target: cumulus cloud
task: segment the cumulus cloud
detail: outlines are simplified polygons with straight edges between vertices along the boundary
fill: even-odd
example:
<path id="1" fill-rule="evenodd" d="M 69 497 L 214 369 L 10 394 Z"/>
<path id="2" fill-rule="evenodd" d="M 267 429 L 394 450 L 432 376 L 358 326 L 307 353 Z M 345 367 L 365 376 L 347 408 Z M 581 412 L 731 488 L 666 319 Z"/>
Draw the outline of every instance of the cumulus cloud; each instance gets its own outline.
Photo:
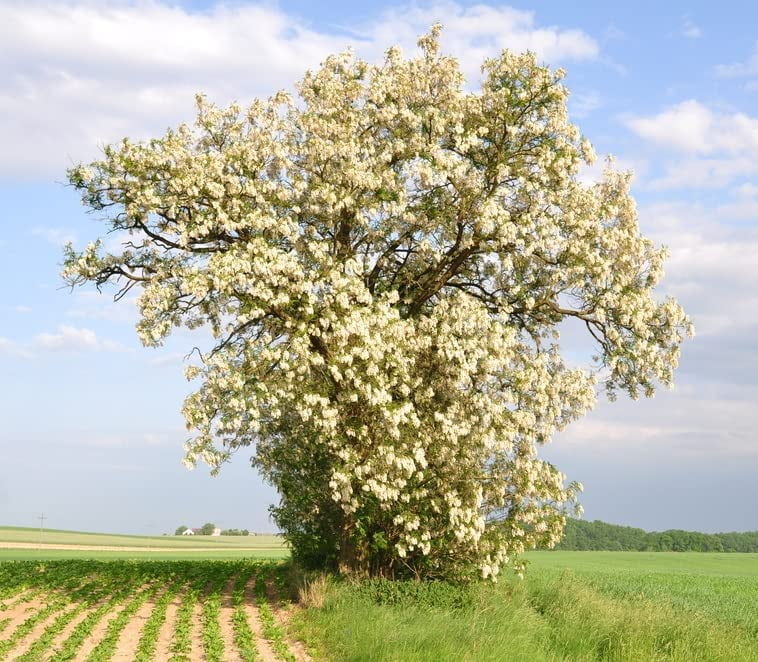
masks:
<path id="1" fill-rule="evenodd" d="M 663 164 L 663 174 L 647 183 L 648 188 L 655 190 L 722 188 L 741 178 L 751 177 L 758 174 L 758 163 L 754 157 L 758 147 L 758 118 L 742 112 L 722 112 L 716 111 L 695 100 L 688 100 L 665 109 L 656 115 L 628 117 L 623 121 L 633 132 L 653 145 L 682 155 Z"/>
<path id="2" fill-rule="evenodd" d="M 92 329 L 74 327 L 69 325 L 60 324 L 56 333 L 42 333 L 35 335 L 31 342 L 31 347 L 39 351 L 56 352 L 108 351 L 130 351 L 127 347 L 116 341 L 100 339 Z"/>
<path id="3" fill-rule="evenodd" d="M 269 3 L 229 6 L 219 4 L 201 13 L 161 2 L 48 2 L 0 3 L 0 65 L 6 73 L 0 84 L 0 138 L 4 147 L 0 161 L 0 175 L 60 176 L 67 165 L 97 156 L 96 147 L 123 137 L 145 138 L 177 122 L 191 119 L 194 94 L 201 90 L 218 102 L 243 101 L 289 86 L 328 54 L 352 46 L 360 55 L 376 60 L 391 43 L 414 49 L 416 37 L 437 20 L 445 22 L 444 46 L 459 57 L 468 75 L 477 76 L 480 59 L 505 47 L 516 50 L 531 49 L 549 63 L 596 58 L 599 52 L 596 41 L 580 30 L 539 26 L 533 12 L 483 5 L 466 8 L 454 2 L 390 9 L 367 25 L 355 25 L 341 31 L 319 31 Z"/>
<path id="4" fill-rule="evenodd" d="M 639 136 L 661 146 L 684 152 L 700 154 L 711 154 L 722 151 L 732 154 L 752 154 L 758 147 L 758 119 L 740 112 L 730 113 L 717 113 L 695 100 L 688 100 L 669 108 L 651 117 L 631 117 L 626 120 L 626 125 Z"/>
<path id="5" fill-rule="evenodd" d="M 44 353 L 116 352 L 131 352 L 130 348 L 117 341 L 100 338 L 93 330 L 63 324 L 58 326 L 56 332 L 50 333 L 46 332 L 37 334 L 28 342 L 19 342 L 6 337 L 0 337 L 0 355 L 11 357 L 30 359 Z"/>

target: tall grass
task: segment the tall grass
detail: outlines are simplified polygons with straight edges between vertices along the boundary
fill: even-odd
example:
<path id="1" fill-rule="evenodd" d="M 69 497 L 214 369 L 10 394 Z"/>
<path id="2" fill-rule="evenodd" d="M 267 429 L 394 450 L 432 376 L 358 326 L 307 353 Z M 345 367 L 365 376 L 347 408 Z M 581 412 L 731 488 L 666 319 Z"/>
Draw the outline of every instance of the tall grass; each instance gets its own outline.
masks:
<path id="1" fill-rule="evenodd" d="M 507 582 L 494 586 L 478 585 L 463 589 L 436 584 L 399 584 L 331 582 L 326 590 L 321 579 L 318 602 L 323 605 L 300 611 L 294 623 L 299 633 L 319 655 L 327 659 L 428 661 L 453 660 L 490 661 L 604 660 L 629 661 L 758 660 L 758 640 L 742 626 L 713 620 L 702 614 L 678 611 L 665 602 L 641 598 L 632 600 L 616 598 L 604 593 L 571 572 L 534 573 L 524 582 Z"/>

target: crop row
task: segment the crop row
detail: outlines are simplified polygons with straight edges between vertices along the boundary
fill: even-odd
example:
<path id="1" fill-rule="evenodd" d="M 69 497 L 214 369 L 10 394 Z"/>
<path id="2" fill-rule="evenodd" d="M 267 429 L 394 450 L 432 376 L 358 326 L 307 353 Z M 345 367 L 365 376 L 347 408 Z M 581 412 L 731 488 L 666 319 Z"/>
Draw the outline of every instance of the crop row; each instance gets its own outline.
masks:
<path id="1" fill-rule="evenodd" d="M 268 602 L 267 588 L 271 587 L 276 564 L 250 561 L 115 561 L 107 562 L 74 560 L 43 563 L 21 561 L 0 564 L 0 661 L 9 655 L 23 662 L 39 660 L 101 662 L 126 653 L 133 659 L 143 662 L 165 656 L 173 660 L 189 660 L 201 651 L 207 660 L 219 662 L 229 657 L 228 646 L 233 646 L 243 661 L 258 660 L 258 647 L 247 609 L 245 588 L 254 586 L 262 632 L 280 660 L 293 660 L 284 632 Z M 168 605 L 173 605 L 171 623 L 167 622 Z M 158 650 L 159 639 L 163 639 L 162 652 Z M 5 614 L 15 613 L 13 620 Z"/>

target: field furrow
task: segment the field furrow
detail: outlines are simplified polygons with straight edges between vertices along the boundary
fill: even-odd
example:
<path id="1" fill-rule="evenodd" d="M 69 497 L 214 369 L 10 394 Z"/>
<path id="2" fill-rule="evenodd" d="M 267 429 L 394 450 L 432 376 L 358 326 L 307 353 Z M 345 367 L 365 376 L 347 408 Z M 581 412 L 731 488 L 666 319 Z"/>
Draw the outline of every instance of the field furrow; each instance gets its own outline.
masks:
<path id="1" fill-rule="evenodd" d="M 19 638 L 16 633 L 23 624 L 45 608 L 45 602 L 42 596 L 38 595 L 30 599 L 20 602 L 3 613 L 3 617 L 6 623 L 2 631 L 2 640 L 0 640 L 0 654 L 4 655 L 9 648 L 4 648 L 4 644 L 12 639 L 15 641 Z"/>
<path id="2" fill-rule="evenodd" d="M 191 586 L 187 591 L 177 611 L 170 649 L 171 656 L 169 659 L 176 662 L 184 660 L 189 660 L 193 649 L 193 616 L 198 602 L 200 590 L 197 586 Z"/>
<path id="3" fill-rule="evenodd" d="M 57 596 L 49 598 L 47 602 L 39 609 L 30 615 L 21 623 L 0 641 L 0 659 L 4 658 L 21 642 L 41 623 L 54 616 L 66 603 L 64 599 Z"/>
<path id="4" fill-rule="evenodd" d="M 87 659 L 92 652 L 107 635 L 109 626 L 129 604 L 128 600 L 131 593 L 136 592 L 140 593 L 148 590 L 149 584 L 139 587 L 125 588 L 115 594 L 108 600 L 95 609 L 89 612 L 73 626 L 67 638 L 52 645 L 56 648 L 50 659 L 56 662 L 63 662 L 69 660 L 80 660 Z M 59 643 L 60 647 L 55 646 Z"/>
<path id="5" fill-rule="evenodd" d="M 112 659 L 122 632 L 129 624 L 145 602 L 154 596 L 159 589 L 156 585 L 140 592 L 127 603 L 121 611 L 108 623 L 105 634 L 96 646 L 85 659 L 89 662 L 105 662 Z"/>
<path id="6" fill-rule="evenodd" d="M 79 606 L 75 604 L 64 605 L 57 611 L 49 613 L 46 617 L 40 619 L 28 633 L 17 640 L 12 650 L 7 653 L 7 658 L 13 660 L 18 660 L 28 656 L 29 651 L 38 641 L 43 640 L 44 634 L 55 624 L 66 619 L 78 610 Z"/>
<path id="7" fill-rule="evenodd" d="M 243 596 L 244 600 L 244 609 L 248 624 L 255 638 L 255 642 L 259 659 L 263 662 L 275 662 L 277 658 L 271 643 L 266 637 L 264 633 L 264 628 L 260 610 L 257 603 L 257 596 L 258 576 L 261 572 L 260 567 L 257 572 L 252 574 L 245 587 Z"/>
<path id="8" fill-rule="evenodd" d="M 284 605 L 281 598 L 284 581 L 284 577 L 280 575 L 277 568 L 272 571 L 268 576 L 266 583 L 266 591 L 267 597 L 272 607 L 276 624 L 283 635 L 284 642 L 290 653 L 297 662 L 310 662 L 311 658 L 302 642 L 291 636 L 289 627 L 290 613 L 289 609 L 290 603 Z"/>
<path id="9" fill-rule="evenodd" d="M 136 662 L 148 662 L 155 659 L 156 649 L 160 633 L 166 618 L 168 608 L 182 588 L 182 583 L 177 583 L 170 586 L 154 601 L 152 611 L 141 626 L 140 637 L 132 656 L 127 658 Z M 168 659 L 168 654 L 166 656 L 158 659 Z"/>
<path id="10" fill-rule="evenodd" d="M 242 658 L 239 653 L 235 640 L 234 621 L 234 609 L 233 596 L 237 578 L 231 576 L 224 585 L 220 598 L 220 604 L 218 610 L 217 618 L 219 626 L 219 631 L 223 644 L 224 653 L 223 658 L 224 662 L 241 662 Z"/>
<path id="11" fill-rule="evenodd" d="M 123 625 L 118 633 L 115 629 L 111 638 L 111 646 L 106 646 L 102 641 L 100 652 L 97 659 L 117 660 L 123 662 L 136 660 L 138 647 L 142 637 L 142 631 L 154 612 L 156 605 L 168 591 L 170 587 L 164 587 L 155 592 L 149 592 L 140 602 L 139 598 L 133 605 L 131 609 L 127 608 L 122 615 Z"/>
<path id="12" fill-rule="evenodd" d="M 239 658 L 245 662 L 253 662 L 258 659 L 256 641 L 256 637 L 250 624 L 246 607 L 246 587 L 252 578 L 252 573 L 248 571 L 239 575 L 235 582 L 232 597 L 232 606 L 233 610 L 231 615 L 233 631 L 234 642 Z M 252 592 L 249 600 L 253 599 Z"/>
<path id="13" fill-rule="evenodd" d="M 286 641 L 284 630 L 280 627 L 274 614 L 270 577 L 273 568 L 268 565 L 263 567 L 257 575 L 255 587 L 255 595 L 262 626 L 263 636 L 269 641 L 277 659 L 287 662 L 294 662 L 295 658 Z"/>
<path id="14" fill-rule="evenodd" d="M 190 622 L 189 639 L 189 659 L 193 662 L 196 660 L 205 660 L 203 641 L 203 607 L 202 602 L 198 601 L 193 606 Z"/>
<path id="15" fill-rule="evenodd" d="M 159 629 L 155 644 L 154 660 L 167 660 L 171 658 L 171 649 L 177 624 L 178 616 L 180 608 L 185 599 L 186 593 L 186 588 L 183 590 L 179 590 L 167 605 L 165 611 L 165 617 Z"/>
<path id="16" fill-rule="evenodd" d="M 80 627 L 85 620 L 91 619 L 107 605 L 111 603 L 112 599 L 108 598 L 101 601 L 101 602 L 85 608 L 75 614 L 69 622 L 62 626 L 60 630 L 52 636 L 47 647 L 52 651 L 49 655 L 53 655 L 57 652 L 61 651 L 65 643 L 69 641 L 76 629 Z M 73 659 L 71 658 L 61 658 L 64 659 Z"/>
<path id="17" fill-rule="evenodd" d="M 12 608 L 17 604 L 29 600 L 40 593 L 40 591 L 21 587 L 17 589 L 14 587 L 4 599 L 0 600 L 0 614 Z"/>

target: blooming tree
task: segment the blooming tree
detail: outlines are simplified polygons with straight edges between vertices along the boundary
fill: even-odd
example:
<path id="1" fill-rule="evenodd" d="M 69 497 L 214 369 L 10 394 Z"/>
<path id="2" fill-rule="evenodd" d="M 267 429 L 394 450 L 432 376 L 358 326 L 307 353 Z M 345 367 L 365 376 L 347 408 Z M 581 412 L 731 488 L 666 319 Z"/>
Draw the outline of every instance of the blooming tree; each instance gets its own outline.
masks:
<path id="1" fill-rule="evenodd" d="M 117 299 L 135 286 L 140 290 L 138 334 L 145 345 L 159 346 L 175 326 L 211 328 L 216 341 L 187 372 L 200 385 L 183 406 L 187 425 L 195 434 L 185 447 L 190 465 L 200 458 L 216 470 L 239 447 L 254 447 L 253 461 L 282 496 L 273 513 L 301 563 L 336 566 L 347 572 L 463 579 L 495 576 L 529 547 L 556 544 L 580 487 L 537 456 L 537 447 L 594 404 L 596 371 L 567 367 L 559 353 L 557 326 L 572 317 L 594 338 L 607 392 L 652 395 L 656 383 L 669 384 L 689 321 L 675 300 L 656 301 L 651 292 L 661 277 L 664 252 L 640 235 L 628 175 L 608 167 L 601 182 L 588 186 L 577 179 L 579 165 L 593 161 L 592 148 L 568 120 L 563 73 L 539 66 L 533 55 L 506 52 L 484 63 L 481 90 L 467 93 L 456 59 L 439 54 L 437 26 L 419 40 L 420 56 L 406 60 L 392 47 L 379 67 L 346 53 L 331 57 L 298 84 L 299 103 L 283 92 L 248 107 L 218 108 L 199 96 L 197 120 L 146 143 L 124 140 L 105 149 L 103 160 L 68 171 L 86 206 L 104 213 L 110 228 L 125 235 L 122 252 L 106 252 L 100 240 L 79 253 L 67 247 L 64 276 L 71 285 L 118 283 Z"/>

